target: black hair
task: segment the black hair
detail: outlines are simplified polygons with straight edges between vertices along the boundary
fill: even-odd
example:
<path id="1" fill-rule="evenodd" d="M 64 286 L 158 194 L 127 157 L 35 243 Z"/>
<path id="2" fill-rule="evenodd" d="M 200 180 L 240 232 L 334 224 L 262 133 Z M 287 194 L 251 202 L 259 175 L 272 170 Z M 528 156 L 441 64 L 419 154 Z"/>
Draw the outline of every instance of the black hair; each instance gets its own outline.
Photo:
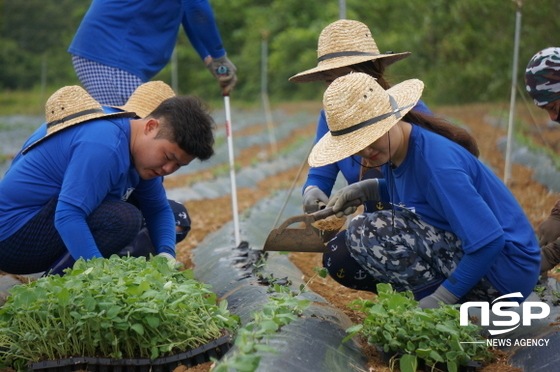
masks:
<path id="1" fill-rule="evenodd" d="M 185 95 L 165 99 L 150 115 L 150 117 L 160 120 L 161 126 L 156 138 L 164 138 L 175 143 L 184 151 L 188 154 L 202 160 L 206 160 L 215 154 L 213 149 L 215 124 L 213 119 L 210 114 L 207 104 L 198 97 L 193 95 Z"/>
<path id="2" fill-rule="evenodd" d="M 412 110 L 407 113 L 402 120 L 417 125 L 447 138 L 463 147 L 476 157 L 480 154 L 478 146 L 476 141 L 468 131 L 452 124 L 439 117 L 421 113 Z"/>

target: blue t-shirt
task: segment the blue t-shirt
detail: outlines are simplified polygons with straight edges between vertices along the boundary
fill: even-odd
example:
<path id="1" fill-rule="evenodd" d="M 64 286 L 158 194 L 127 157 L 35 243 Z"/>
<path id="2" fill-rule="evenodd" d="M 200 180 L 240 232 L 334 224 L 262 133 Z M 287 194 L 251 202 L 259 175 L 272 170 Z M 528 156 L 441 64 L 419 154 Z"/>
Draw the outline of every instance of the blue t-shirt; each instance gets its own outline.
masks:
<path id="1" fill-rule="evenodd" d="M 194 48 L 202 59 L 209 55 L 215 58 L 222 57 L 225 53 L 210 3 L 206 0 L 93 0 L 76 33 L 68 51 L 73 54 L 102 64 L 127 71 L 147 81 L 157 74 L 169 61 L 176 43 L 181 22 Z"/>
<path id="2" fill-rule="evenodd" d="M 538 278 L 540 267 L 540 250 L 532 227 L 524 212 L 510 191 L 496 175 L 474 156 L 461 146 L 439 135 L 413 124 L 407 154 L 402 164 L 395 169 L 383 164 L 382 169 L 386 182 L 381 183 L 388 189 L 382 190 L 381 195 L 389 195 L 390 202 L 412 209 L 426 222 L 442 230 L 453 232 L 461 241 L 465 254 L 475 253 L 503 235 L 506 244 L 495 258 L 488 272 L 484 273 L 493 285 L 503 294 L 519 291 L 526 297 L 530 294 Z"/>
<path id="3" fill-rule="evenodd" d="M 341 172 L 349 185 L 360 180 L 361 162 L 361 156 L 353 155 L 334 163 L 319 167 L 311 167 L 308 172 L 308 178 L 302 189 L 302 193 L 309 186 L 313 185 L 318 187 L 329 197 L 339 172 Z M 316 143 L 329 131 L 324 110 L 321 110 L 318 121 L 314 143 Z M 420 113 L 425 114 L 432 115 L 432 113 L 424 103 L 420 99 L 413 110 Z"/>
<path id="4" fill-rule="evenodd" d="M 4 240 L 16 232 L 34 216 L 54 197 L 58 197 L 59 202 L 55 214 L 55 223 L 66 217 L 72 217 L 71 222 L 56 227 L 73 258 L 83 257 L 87 259 L 101 256 L 85 220 L 90 213 L 105 200 L 126 200 L 133 191 L 138 200 L 156 248 L 175 247 L 174 219 L 160 178 L 142 181 L 130 160 L 130 118 L 109 118 L 90 121 L 67 128 L 47 138 L 24 155 L 18 154 L 14 159 L 10 168 L 0 182 L 0 241 Z M 26 142 L 23 149 L 46 133 L 46 124 L 43 124 Z M 78 242 L 75 237 L 82 237 Z"/>

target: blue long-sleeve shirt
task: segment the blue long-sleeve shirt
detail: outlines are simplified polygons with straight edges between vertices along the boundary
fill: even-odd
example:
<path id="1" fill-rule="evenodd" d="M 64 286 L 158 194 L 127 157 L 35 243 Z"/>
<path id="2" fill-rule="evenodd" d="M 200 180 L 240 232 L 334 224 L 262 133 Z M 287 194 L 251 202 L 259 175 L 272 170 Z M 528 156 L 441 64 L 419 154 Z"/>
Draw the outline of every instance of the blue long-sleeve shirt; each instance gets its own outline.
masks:
<path id="1" fill-rule="evenodd" d="M 223 46 L 209 0 L 93 0 L 89 9 L 82 21 L 68 50 L 72 54 L 109 66 L 121 69 L 137 76 L 146 82 L 154 76 L 169 62 L 178 37 L 179 28 L 182 22 L 188 38 L 202 60 L 209 55 L 214 58 L 222 57 L 226 52 Z"/>

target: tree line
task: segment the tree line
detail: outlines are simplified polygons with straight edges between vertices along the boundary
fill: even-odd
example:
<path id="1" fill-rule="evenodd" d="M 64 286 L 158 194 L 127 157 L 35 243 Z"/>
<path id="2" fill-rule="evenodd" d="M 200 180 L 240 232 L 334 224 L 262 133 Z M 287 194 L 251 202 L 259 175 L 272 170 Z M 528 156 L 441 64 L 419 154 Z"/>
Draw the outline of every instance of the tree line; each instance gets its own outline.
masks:
<path id="1" fill-rule="evenodd" d="M 394 84 L 408 78 L 419 78 L 425 82 L 424 99 L 430 104 L 456 104 L 472 102 L 504 101 L 509 98 L 513 60 L 516 11 L 521 13 L 518 83 L 522 86 L 524 66 L 535 52 L 549 46 L 559 46 L 560 24 L 560 2 L 556 0 L 346 0 L 346 18 L 361 21 L 368 25 L 381 51 L 412 52 L 410 56 L 387 69 L 388 79 Z M 322 28 L 339 18 L 339 2 L 335 0 L 320 1 L 282 0 L 211 0 L 219 29 L 229 57 L 238 68 L 238 83 L 232 94 L 236 99 L 249 102 L 260 100 L 261 84 L 261 54 L 264 45 L 268 49 L 267 80 L 268 93 L 272 101 L 307 100 L 320 100 L 324 89 L 322 83 L 293 84 L 287 80 L 290 76 L 316 65 L 317 40 Z M 28 90 L 38 86 L 43 78 L 50 87 L 78 84 L 67 49 L 77 28 L 91 1 L 75 0 L 0 0 L 0 90 Z M 181 30 L 176 48 L 178 67 L 178 88 L 181 94 L 197 94 L 204 99 L 213 100 L 220 97 L 219 88 Z M 171 83 L 171 66 L 169 65 L 154 78 Z"/>

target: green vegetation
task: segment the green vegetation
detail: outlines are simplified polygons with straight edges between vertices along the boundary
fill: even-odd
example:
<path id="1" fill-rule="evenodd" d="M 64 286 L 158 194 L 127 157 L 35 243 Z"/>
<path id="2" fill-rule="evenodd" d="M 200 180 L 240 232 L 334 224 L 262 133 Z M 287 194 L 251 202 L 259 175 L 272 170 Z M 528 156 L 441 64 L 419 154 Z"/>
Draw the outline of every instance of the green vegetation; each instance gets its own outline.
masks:
<path id="1" fill-rule="evenodd" d="M 377 287 L 378 295 L 372 300 L 363 299 L 354 301 L 349 305 L 359 311 L 363 312 L 366 316 L 362 324 L 354 326 L 346 331 L 350 334 L 347 339 L 359 334 L 367 338 L 369 344 L 382 347 L 385 353 L 396 353 L 394 358 L 399 358 L 401 372 L 414 372 L 418 363 L 418 358 L 424 359 L 428 365 L 434 365 L 438 362 L 447 364 L 447 368 L 449 372 L 457 371 L 459 365 L 465 365 L 472 360 L 479 361 L 490 360 L 492 355 L 487 349 L 486 343 L 479 333 L 481 328 L 475 325 L 459 326 L 460 315 L 456 305 L 444 305 L 437 309 L 421 309 L 410 291 L 403 293 L 394 292 L 390 284 L 379 283 Z M 479 341 L 482 343 L 468 343 Z"/>
<path id="2" fill-rule="evenodd" d="M 223 335 L 225 330 L 233 331 L 238 322 L 238 318 L 229 314 L 226 301 L 217 302 L 216 295 L 210 291 L 207 285 L 194 280 L 191 270 L 179 271 L 165 258 L 157 256 L 148 261 L 143 257 L 138 258 L 113 256 L 109 259 L 98 258 L 87 261 L 80 260 L 62 277 L 57 275 L 44 277 L 28 284 L 14 287 L 7 302 L 0 310 L 0 363 L 0 367 L 12 366 L 25 371 L 27 363 L 43 360 L 57 360 L 74 356 L 124 358 L 155 358 L 167 356 L 199 346 Z"/>
<path id="3" fill-rule="evenodd" d="M 505 101 L 509 98 L 517 2 L 500 0 L 420 0 L 410 1 L 378 0 L 374 1 L 348 0 L 346 4 L 346 18 L 362 21 L 369 26 L 381 52 L 391 51 L 411 51 L 412 55 L 387 70 L 389 80 L 394 83 L 413 77 L 422 79 L 426 84 L 423 97 L 429 105 L 490 101 Z M 265 36 L 268 46 L 268 89 L 271 102 L 311 100 L 320 101 L 324 87 L 322 83 L 296 84 L 287 81 L 290 76 L 316 65 L 317 40 L 322 28 L 339 18 L 338 2 L 282 0 L 213 0 L 212 5 L 223 41 L 230 58 L 238 68 L 239 81 L 231 95 L 237 106 L 249 102 L 260 105 L 261 73 L 261 49 Z M 91 1 L 64 0 L 2 0 L 0 11 L 0 87 L 2 93 L 31 90 L 44 84 L 51 92 L 62 86 L 78 83 L 71 64 L 71 57 L 66 51 Z M 557 0 L 523 1 L 519 59 L 519 82 L 526 63 L 535 52 L 545 47 L 556 45 L 560 24 L 553 15 L 560 13 L 560 4 Z M 181 30 L 177 45 L 179 92 L 197 94 L 217 108 L 223 103 L 219 88 Z M 169 65 L 154 78 L 171 83 L 171 66 Z M 40 106 L 35 100 L 29 105 L 21 105 L 22 109 Z M 2 111 L 9 109 L 1 104 Z"/>
<path id="4" fill-rule="evenodd" d="M 260 352 L 276 353 L 275 349 L 266 344 L 267 339 L 273 336 L 284 326 L 295 320 L 311 305 L 311 301 L 307 299 L 301 300 L 297 298 L 300 294 L 304 292 L 311 281 L 318 275 L 324 278 L 327 274 L 327 270 L 315 268 L 316 274 L 305 284 L 301 285 L 298 293 L 290 291 L 289 282 L 285 285 L 277 284 L 283 280 L 270 276 L 266 278 L 270 285 L 269 291 L 274 293 L 264 305 L 262 310 L 252 313 L 253 320 L 238 330 L 235 340 L 236 351 L 231 352 L 219 361 L 214 361 L 217 363 L 211 372 L 226 372 L 230 371 L 253 372 L 258 368 L 261 357 Z"/>

